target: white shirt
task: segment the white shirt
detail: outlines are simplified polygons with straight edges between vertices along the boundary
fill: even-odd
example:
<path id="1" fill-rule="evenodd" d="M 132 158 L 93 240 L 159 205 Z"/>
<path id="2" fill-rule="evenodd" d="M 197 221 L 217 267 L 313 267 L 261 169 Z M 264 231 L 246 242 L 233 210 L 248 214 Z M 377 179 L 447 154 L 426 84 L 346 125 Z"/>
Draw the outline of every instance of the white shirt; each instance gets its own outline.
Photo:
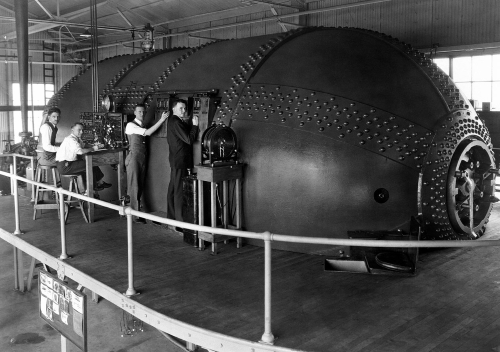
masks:
<path id="1" fill-rule="evenodd" d="M 72 134 L 65 138 L 57 151 L 56 156 L 56 161 L 76 161 L 78 154 L 82 154 L 83 145 L 83 141 L 79 138 Z"/>
<path id="2" fill-rule="evenodd" d="M 45 151 L 52 152 L 56 152 L 59 148 L 58 146 L 54 146 L 50 144 L 51 142 L 52 129 L 47 124 L 51 122 L 47 122 L 42 125 L 39 130 L 39 137 L 41 140 L 41 146 Z"/>
<path id="3" fill-rule="evenodd" d="M 137 125 L 133 123 L 127 123 L 125 131 L 125 134 L 129 135 L 136 134 L 144 136 L 146 131 L 146 128 L 140 127 Z M 135 122 L 141 126 L 142 126 L 142 122 L 137 119 L 134 119 L 134 123 Z"/>

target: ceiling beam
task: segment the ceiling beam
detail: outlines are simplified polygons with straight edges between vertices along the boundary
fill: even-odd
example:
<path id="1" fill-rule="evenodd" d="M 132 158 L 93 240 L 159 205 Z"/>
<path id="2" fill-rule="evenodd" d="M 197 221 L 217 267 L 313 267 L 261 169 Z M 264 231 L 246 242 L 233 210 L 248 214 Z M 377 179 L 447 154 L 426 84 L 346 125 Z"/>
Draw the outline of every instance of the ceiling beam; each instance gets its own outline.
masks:
<path id="1" fill-rule="evenodd" d="M 117 11 L 119 14 L 124 20 L 131 28 L 135 28 L 134 27 L 132 24 L 127 18 L 122 11 L 118 8 L 117 7 Z M 143 37 L 139 32 L 138 34 L 139 38 L 143 38 Z"/>
<path id="2" fill-rule="evenodd" d="M 281 19 L 319 13 L 323 12 L 339 10 L 361 6 L 363 6 L 392 1 L 393 0 L 366 0 L 353 3 L 346 4 L 311 10 L 301 11 L 280 16 Z M 189 30 L 181 32 L 161 35 L 154 38 L 157 39 L 185 35 L 189 35 L 196 33 L 244 25 L 255 23 L 260 23 L 270 21 L 276 21 L 276 17 L 271 17 L 252 20 L 221 25 L 211 27 L 207 27 L 193 30 Z M 141 41 L 141 39 L 135 40 L 122 41 L 114 43 L 101 45 L 98 47 L 101 48 L 109 47 Z M 89 48 L 85 48 L 74 50 L 71 52 L 77 52 L 89 50 Z"/>
<path id="3" fill-rule="evenodd" d="M 288 31 L 288 29 L 281 21 L 276 10 L 273 6 L 270 6 L 270 9 L 272 13 L 276 18 L 278 23 L 281 27 L 284 33 Z"/>
<path id="4" fill-rule="evenodd" d="M 54 19 L 54 16 L 43 6 L 39 0 L 35 0 L 36 2 L 49 17 L 49 18 Z"/>
<path id="5" fill-rule="evenodd" d="M 273 6 L 278 6 L 290 8 L 297 9 L 301 9 L 297 6 L 289 5 L 270 1 L 258 0 L 250 0 L 249 3 L 259 3 L 268 5 Z"/>
<path id="6" fill-rule="evenodd" d="M 181 21 L 185 21 L 195 19 L 200 17 L 204 17 L 223 13 L 237 10 L 247 8 L 254 6 L 254 4 L 247 4 L 249 5 L 245 5 L 232 8 L 228 9 L 211 12 L 202 14 L 194 15 L 176 19 L 169 20 L 162 22 L 154 24 L 153 23 L 153 27 L 164 25 L 172 23 Z"/>
<path id="7" fill-rule="evenodd" d="M 80 27 L 84 28 L 90 26 L 87 24 L 81 24 L 71 23 L 63 21 L 51 21 L 43 20 L 29 19 L 28 21 L 32 23 L 37 23 L 36 25 L 28 27 L 28 34 L 32 34 L 47 30 L 62 25 L 70 25 L 74 27 Z M 83 15 L 90 11 L 87 7 L 79 10 L 68 13 L 63 16 L 67 21 L 74 19 Z M 1 36 L 5 40 L 11 40 L 16 38 L 16 32 L 14 31 Z M 98 7 L 106 4 L 107 0 L 97 4 Z M 12 19 L 12 17 L 0 16 L 1 19 Z M 123 29 L 113 28 L 113 30 L 124 30 Z M 112 30 L 111 28 L 99 28 L 102 29 L 107 29 Z"/>

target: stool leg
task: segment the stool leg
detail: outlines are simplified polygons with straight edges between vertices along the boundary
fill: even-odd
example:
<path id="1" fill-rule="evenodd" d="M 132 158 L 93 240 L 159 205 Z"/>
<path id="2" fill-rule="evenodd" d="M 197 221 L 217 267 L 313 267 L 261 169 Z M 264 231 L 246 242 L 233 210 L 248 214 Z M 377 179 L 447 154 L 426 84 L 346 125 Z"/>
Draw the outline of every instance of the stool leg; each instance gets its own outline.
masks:
<path id="1" fill-rule="evenodd" d="M 64 208 L 68 210 L 65 210 L 64 220 L 66 223 L 69 212 L 69 211 L 71 204 L 71 195 L 68 195 L 67 202 L 66 200 L 67 205 L 68 206 Z M 73 190 L 74 178 L 72 178 L 70 179 L 69 188 L 69 192 L 72 192 Z"/>
<path id="2" fill-rule="evenodd" d="M 85 221 L 88 223 L 89 223 L 89 221 L 85 211 L 84 204 L 85 202 L 80 199 L 78 199 L 79 206 Z M 78 185 L 78 181 L 76 179 L 75 181 L 75 193 L 76 193 L 80 194 L 80 190 Z"/>
<path id="3" fill-rule="evenodd" d="M 37 209 L 36 205 L 38 204 L 39 188 L 39 187 L 40 186 L 36 185 L 35 190 L 34 203 L 34 207 L 33 220 L 36 220 L 37 213 Z M 37 182 L 40 182 L 41 176 L 41 169 L 37 168 L 35 177 Z"/>
<path id="4" fill-rule="evenodd" d="M 58 188 L 58 182 L 56 176 L 57 173 L 55 168 L 52 168 L 52 173 L 53 183 L 54 187 Z M 55 194 L 56 204 L 59 205 L 59 196 L 56 192 Z M 58 218 L 60 217 L 59 210 L 58 212 Z M 58 209 L 60 209 L 59 206 Z M 59 183 L 60 185 L 60 182 Z"/>

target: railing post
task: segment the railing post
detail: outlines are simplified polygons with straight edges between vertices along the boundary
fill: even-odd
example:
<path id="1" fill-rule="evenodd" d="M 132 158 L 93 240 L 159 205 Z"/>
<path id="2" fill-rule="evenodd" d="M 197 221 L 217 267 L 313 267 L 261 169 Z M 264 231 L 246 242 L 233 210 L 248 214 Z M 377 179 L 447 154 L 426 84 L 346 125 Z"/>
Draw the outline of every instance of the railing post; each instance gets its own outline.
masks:
<path id="1" fill-rule="evenodd" d="M 14 252 L 14 274 L 15 280 L 14 285 L 16 290 L 23 292 L 25 291 L 24 280 L 23 252 L 14 246 L 13 248 Z M 18 184 L 16 178 L 11 178 L 11 184 L 12 192 L 14 197 L 15 217 L 15 230 L 13 235 L 18 235 L 22 234 L 20 227 L 19 203 L 18 190 Z M 11 175 L 17 175 L 17 159 L 15 155 L 13 155 L 13 163 L 11 171 Z"/>
<path id="2" fill-rule="evenodd" d="M 20 227 L 19 203 L 18 190 L 18 183 L 16 178 L 13 178 L 13 189 L 15 208 L 15 224 L 16 228 L 13 234 L 18 235 L 22 234 Z M 15 155 L 13 155 L 13 168 L 12 173 L 13 175 L 17 175 L 17 159 Z"/>
<path id="3" fill-rule="evenodd" d="M 59 213 L 60 221 L 61 243 L 61 254 L 59 258 L 62 260 L 69 258 L 66 251 L 66 243 L 65 222 L 65 209 L 64 194 L 61 192 L 62 188 L 58 188 L 58 192 L 59 202 Z"/>
<path id="4" fill-rule="evenodd" d="M 132 214 L 130 213 L 131 209 L 129 206 L 125 211 L 127 218 L 127 232 L 128 254 L 128 288 L 125 294 L 128 297 L 139 294 L 134 287 L 134 283 L 133 248 L 133 237 L 132 226 L 133 228 Z"/>
<path id="5" fill-rule="evenodd" d="M 271 233 L 267 231 L 263 233 L 264 237 L 265 253 L 265 310 L 265 330 L 263 334 L 260 342 L 273 345 L 275 338 L 271 331 Z"/>

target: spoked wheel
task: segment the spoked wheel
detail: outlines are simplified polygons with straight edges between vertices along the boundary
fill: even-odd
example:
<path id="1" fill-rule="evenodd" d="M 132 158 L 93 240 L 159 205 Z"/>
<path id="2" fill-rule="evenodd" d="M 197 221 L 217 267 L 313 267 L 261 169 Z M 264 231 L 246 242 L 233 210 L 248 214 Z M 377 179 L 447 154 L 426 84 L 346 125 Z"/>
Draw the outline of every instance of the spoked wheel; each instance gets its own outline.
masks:
<path id="1" fill-rule="evenodd" d="M 484 232 L 484 226 L 487 222 L 493 202 L 497 200 L 494 196 L 496 171 L 495 168 L 494 158 L 491 151 L 485 143 L 479 140 L 467 139 L 462 142 L 457 148 L 452 158 L 448 174 L 448 182 L 447 197 L 448 213 L 451 224 L 456 232 L 468 236 L 471 240 L 480 237 Z"/>

